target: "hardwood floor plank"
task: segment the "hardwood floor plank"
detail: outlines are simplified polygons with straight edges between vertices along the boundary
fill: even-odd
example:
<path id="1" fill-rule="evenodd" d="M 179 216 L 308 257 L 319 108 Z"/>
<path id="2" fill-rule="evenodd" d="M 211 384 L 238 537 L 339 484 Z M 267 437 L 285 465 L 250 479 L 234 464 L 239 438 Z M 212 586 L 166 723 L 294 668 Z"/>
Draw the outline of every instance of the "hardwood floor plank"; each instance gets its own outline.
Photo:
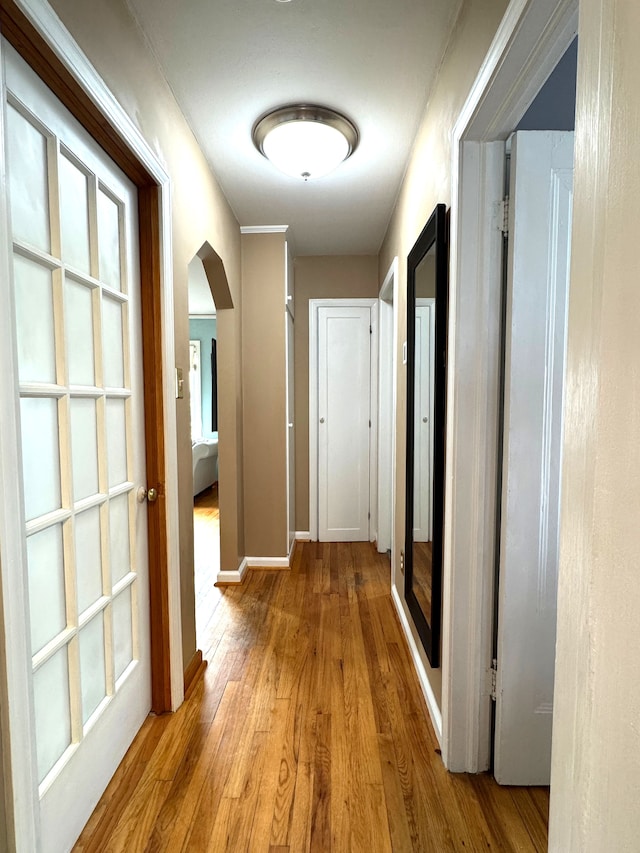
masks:
<path id="1" fill-rule="evenodd" d="M 282 759 L 285 740 L 285 731 L 289 717 L 290 699 L 276 699 L 272 711 L 268 737 L 265 744 L 264 769 L 261 779 L 257 805 L 249 842 L 249 850 L 268 850 L 274 843 L 272 828 L 276 809 L 276 800 L 280 787 L 283 772 Z M 287 762 L 283 770 L 288 779 L 295 778 L 288 775 L 290 766 Z"/>
<path id="2" fill-rule="evenodd" d="M 390 835 L 392 851 L 410 851 L 414 849 L 413 839 L 405 805 L 405 800 L 401 783 L 392 736 L 380 734 L 378 738 L 383 780 L 385 803 Z"/>
<path id="3" fill-rule="evenodd" d="M 311 804 L 311 819 L 310 852 L 315 853 L 324 853 L 331 848 L 331 824 L 330 820 L 331 800 L 331 714 L 319 712 L 316 715 L 316 737 L 313 770 L 313 780 Z"/>
<path id="4" fill-rule="evenodd" d="M 261 853 L 356 853 L 441 853 L 465 851 L 541 853 L 546 849 L 548 789 L 501 789 L 490 776 L 451 775 L 446 771 L 389 592 L 389 562 L 368 543 L 297 543 L 290 572 L 250 571 L 244 584 L 219 590 L 213 613 L 200 619 L 206 630 L 208 668 L 181 709 L 174 715 L 148 718 L 77 842 L 76 853 L 104 851 L 199 853 Z M 212 603 L 203 590 L 202 601 Z"/>
<path id="5" fill-rule="evenodd" d="M 172 828 L 166 842 L 166 850 L 184 850 L 185 843 L 191 834 L 196 821 L 196 814 L 204 798 L 209 806 L 213 799 L 203 796 L 208 789 L 207 783 L 216 779 L 216 763 L 222 739 L 227 729 L 227 722 L 239 709 L 239 698 L 242 692 L 239 682 L 231 682 L 227 685 L 219 707 L 220 713 L 208 728 L 199 758 L 195 766 L 176 780 L 183 792 L 180 808 L 171 814 Z M 205 724 L 200 724 L 205 728 Z"/>

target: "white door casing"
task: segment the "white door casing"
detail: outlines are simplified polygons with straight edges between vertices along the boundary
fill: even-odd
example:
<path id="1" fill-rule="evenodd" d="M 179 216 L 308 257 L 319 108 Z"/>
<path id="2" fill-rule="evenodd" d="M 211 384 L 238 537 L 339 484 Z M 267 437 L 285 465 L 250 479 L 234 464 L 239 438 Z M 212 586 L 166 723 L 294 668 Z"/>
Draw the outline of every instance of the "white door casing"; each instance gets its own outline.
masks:
<path id="1" fill-rule="evenodd" d="M 288 553 L 290 554 L 295 541 L 295 412 L 294 379 L 295 358 L 294 353 L 294 318 L 288 307 L 285 311 L 286 333 L 286 352 L 287 372 L 286 395 L 286 405 L 287 463 L 287 474 L 288 486 L 287 490 L 288 544 Z"/>
<path id="2" fill-rule="evenodd" d="M 549 785 L 554 679 L 563 395 L 571 226 L 573 165 L 573 132 L 518 132 L 513 137 L 510 186 L 506 317 L 503 470 L 499 588 L 495 754 L 495 777 L 502 784 Z"/>
<path id="3" fill-rule="evenodd" d="M 367 541 L 369 537 L 370 469 L 370 435 L 373 428 L 371 406 L 371 352 L 372 342 L 371 307 L 375 300 L 346 300 L 311 300 L 310 307 L 310 516 L 311 537 L 324 541 Z"/>
<path id="4" fill-rule="evenodd" d="M 2 384 L 2 407 L 14 412 L 19 401 L 21 436 L 14 434 L 14 453 L 22 462 L 22 475 L 15 487 L 19 505 L 12 552 L 21 556 L 11 565 L 3 565 L 3 582 L 14 588 L 16 605 L 23 607 L 24 674 L 9 682 L 24 684 L 27 747 L 21 789 L 31 788 L 40 826 L 38 849 L 57 851 L 70 848 L 150 708 L 149 612 L 146 543 L 146 506 L 136 501 L 136 488 L 145 484 L 137 238 L 136 190 L 13 50 L 3 43 L 9 103 L 4 112 L 10 214 L 13 243 L 13 276 L 3 279 L 3 302 L 8 308 L 11 376 Z M 28 827 L 16 827 L 18 847 L 30 833 Z M 15 656 L 8 669 L 20 666 Z"/>
<path id="5" fill-rule="evenodd" d="M 379 308 L 378 408 L 377 431 L 378 446 L 377 465 L 377 547 L 379 552 L 391 551 L 393 558 L 395 450 L 396 386 L 396 355 L 397 332 L 396 326 L 397 312 L 397 268 L 398 262 L 396 257 L 380 289 Z"/>

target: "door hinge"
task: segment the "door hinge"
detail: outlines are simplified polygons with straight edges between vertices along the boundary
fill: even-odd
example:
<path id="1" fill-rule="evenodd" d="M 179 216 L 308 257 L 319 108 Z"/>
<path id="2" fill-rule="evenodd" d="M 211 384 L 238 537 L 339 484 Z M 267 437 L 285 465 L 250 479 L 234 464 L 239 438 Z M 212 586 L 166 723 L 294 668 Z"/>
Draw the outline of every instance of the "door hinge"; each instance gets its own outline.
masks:
<path id="1" fill-rule="evenodd" d="M 370 419 L 368 423 L 369 423 L 369 428 L 371 428 L 371 424 L 372 426 L 371 421 Z"/>
<path id="2" fill-rule="evenodd" d="M 368 520 L 370 520 L 371 516 L 369 511 L 368 514 Z"/>
<path id="3" fill-rule="evenodd" d="M 488 672 L 489 676 L 489 693 L 491 700 L 495 702 L 497 699 L 497 659 L 494 658 L 492 661 L 492 666 Z"/>
<path id="4" fill-rule="evenodd" d="M 372 334 L 372 327 L 370 324 L 370 334 Z"/>
<path id="5" fill-rule="evenodd" d="M 499 203 L 498 218 L 498 227 L 504 235 L 508 235 L 509 227 L 509 197 L 507 196 Z"/>

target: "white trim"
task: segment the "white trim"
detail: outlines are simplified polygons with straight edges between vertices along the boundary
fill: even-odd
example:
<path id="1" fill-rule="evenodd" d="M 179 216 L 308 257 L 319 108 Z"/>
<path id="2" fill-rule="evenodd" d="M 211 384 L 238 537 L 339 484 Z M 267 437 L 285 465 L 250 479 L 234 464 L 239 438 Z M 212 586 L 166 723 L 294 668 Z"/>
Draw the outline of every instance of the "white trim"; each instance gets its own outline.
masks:
<path id="1" fill-rule="evenodd" d="M 237 570 L 233 571 L 229 570 L 222 570 L 217 573 L 216 578 L 215 585 L 237 584 L 242 583 L 245 574 L 248 568 L 247 558 L 244 558 L 240 564 Z"/>
<path id="2" fill-rule="evenodd" d="M 26 546 L 22 532 L 25 528 L 20 430 L 17 407 L 1 407 L 0 416 L 0 597 L 3 654 L 0 658 L 0 698 L 1 704 L 4 766 L 0 768 L 5 777 L 7 833 L 15 832 L 14 838 L 8 837 L 9 844 L 14 843 L 17 853 L 31 853 L 40 849 L 40 822 L 36 746 L 30 734 L 36 730 L 31 678 L 30 617 L 28 594 L 28 580 L 21 567 L 27 566 Z M 19 387 L 13 287 L 9 288 L 0 318 L 0 400 L 17 400 Z M 13 275 L 7 189 L 5 150 L 5 109 L 0 107 L 0 275 L 4 282 L 11 282 Z M 2 52 L 0 85 L 4 93 L 4 52 Z"/>
<path id="3" fill-rule="evenodd" d="M 491 226 L 490 201 L 498 179 L 494 148 L 473 142 L 489 143 L 503 139 L 513 130 L 577 32 L 578 0 L 512 0 L 453 131 L 448 364 L 448 399 L 443 576 L 443 741 L 443 761 L 450 770 L 476 772 L 487 768 L 490 755 L 490 729 L 487 712 L 485 661 L 493 632 L 488 597 L 495 581 L 494 552 L 495 544 L 496 460 L 498 395 L 496 377 L 499 354 L 499 265 L 496 253 L 496 235 Z"/>
<path id="4" fill-rule="evenodd" d="M 241 234 L 262 234 L 285 233 L 289 230 L 289 225 L 274 225 L 272 226 L 241 226 L 240 229 Z"/>
<path id="5" fill-rule="evenodd" d="M 394 516 L 396 477 L 396 433 L 398 426 L 397 399 L 398 285 L 399 258 L 396 256 L 391 264 L 380 289 L 379 300 L 387 306 L 384 311 L 380 305 L 380 323 L 378 339 L 379 352 L 378 386 L 380 390 L 384 374 L 387 386 L 391 391 L 391 402 L 387 420 L 383 416 L 383 410 L 387 401 L 379 392 L 378 407 L 378 542 L 379 549 L 380 518 L 386 507 L 390 507 L 391 511 L 388 521 L 391 558 L 391 582 L 395 583 L 395 520 Z M 380 474 L 387 467 L 391 477 L 385 477 Z M 383 342 L 388 344 L 383 353 Z"/>
<path id="6" fill-rule="evenodd" d="M 177 710 L 184 698 L 180 596 L 180 558 L 178 517 L 177 434 L 174 377 L 174 311 L 173 294 L 171 194 L 169 178 L 144 138 L 49 5 L 39 0 L 16 0 L 16 4 L 84 91 L 118 133 L 132 153 L 158 184 L 160 197 L 162 311 L 164 387 L 163 391 L 167 529 L 171 691 L 172 709 Z M 16 661 L 24 660 L 25 650 L 10 627 L 13 613 L 17 616 L 26 601 L 15 600 L 15 595 L 6 609 L 7 659 L 7 675 L 11 688 L 12 701 L 8 713 L 9 731 L 4 732 L 5 741 L 10 742 L 16 849 L 32 852 L 37 849 L 37 785 L 33 785 L 35 758 L 23 715 L 34 714 L 30 694 L 16 668 Z M 15 438 L 16 421 L 9 413 L 3 413 L 2 429 L 6 436 Z M 2 381 L 13 380 L 14 363 L 3 359 Z M 9 503 L 7 522 L 17 525 L 21 511 Z M 3 543 L 2 560 L 10 563 L 16 558 Z M 0 263 L 7 272 L 7 256 L 3 248 Z M 3 470 L 2 484 L 3 491 L 11 481 Z"/>
<path id="7" fill-rule="evenodd" d="M 284 374 L 285 396 L 285 416 L 284 420 L 285 440 L 286 496 L 286 538 L 290 554 L 295 542 L 295 397 L 295 382 L 291 388 L 289 379 L 290 369 L 290 364 L 294 363 L 295 355 L 294 341 L 295 337 L 295 318 L 288 305 L 288 297 L 293 288 L 291 280 L 293 276 L 293 261 L 288 243 L 285 239 L 284 254 L 285 273 L 284 292 L 284 300 L 285 304 L 284 317 L 285 357 Z M 289 316 L 293 325 L 293 335 L 290 340 L 289 331 Z M 292 441 L 294 455 L 293 466 L 291 465 Z M 291 487 L 292 477 L 294 485 L 294 495 L 291 494 Z"/>
<path id="8" fill-rule="evenodd" d="M 307 541 L 311 541 L 310 531 L 295 531 L 295 537 L 296 541 L 304 542 Z"/>
<path id="9" fill-rule="evenodd" d="M 379 395 L 378 391 L 379 367 L 379 300 L 375 299 L 371 307 L 370 316 L 371 333 L 370 338 L 370 418 L 369 453 L 369 539 L 372 543 L 377 540 L 378 520 L 378 405 Z"/>
<path id="10" fill-rule="evenodd" d="M 326 298 L 309 300 L 309 507 L 310 541 L 317 541 L 319 521 L 318 516 L 318 356 L 318 309 L 324 307 L 370 307 L 378 302 L 373 298 Z M 372 417 L 372 431 L 375 424 Z"/>
<path id="11" fill-rule="evenodd" d="M 267 568 L 288 569 L 290 564 L 289 557 L 255 557 L 247 556 L 245 559 L 249 568 Z"/>
<path id="12" fill-rule="evenodd" d="M 401 598 L 398 592 L 397 586 L 393 584 L 391 590 L 391 594 L 409 649 L 412 661 L 416 671 L 438 742 L 442 745 L 442 717 L 438 703 L 432 688 L 414 636 Z"/>

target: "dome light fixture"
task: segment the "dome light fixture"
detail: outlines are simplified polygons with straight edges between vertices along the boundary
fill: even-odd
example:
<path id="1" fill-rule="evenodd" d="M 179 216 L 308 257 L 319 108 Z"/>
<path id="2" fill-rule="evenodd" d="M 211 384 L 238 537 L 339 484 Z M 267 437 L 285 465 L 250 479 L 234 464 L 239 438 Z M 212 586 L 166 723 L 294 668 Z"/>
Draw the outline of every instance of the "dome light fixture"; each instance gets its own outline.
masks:
<path id="1" fill-rule="evenodd" d="M 359 135 L 356 126 L 345 116 L 327 107 L 305 104 L 295 104 L 282 107 L 263 115 L 253 127 L 252 138 L 257 149 L 278 168 L 287 174 L 305 181 L 326 175 L 351 155 L 358 145 Z"/>

